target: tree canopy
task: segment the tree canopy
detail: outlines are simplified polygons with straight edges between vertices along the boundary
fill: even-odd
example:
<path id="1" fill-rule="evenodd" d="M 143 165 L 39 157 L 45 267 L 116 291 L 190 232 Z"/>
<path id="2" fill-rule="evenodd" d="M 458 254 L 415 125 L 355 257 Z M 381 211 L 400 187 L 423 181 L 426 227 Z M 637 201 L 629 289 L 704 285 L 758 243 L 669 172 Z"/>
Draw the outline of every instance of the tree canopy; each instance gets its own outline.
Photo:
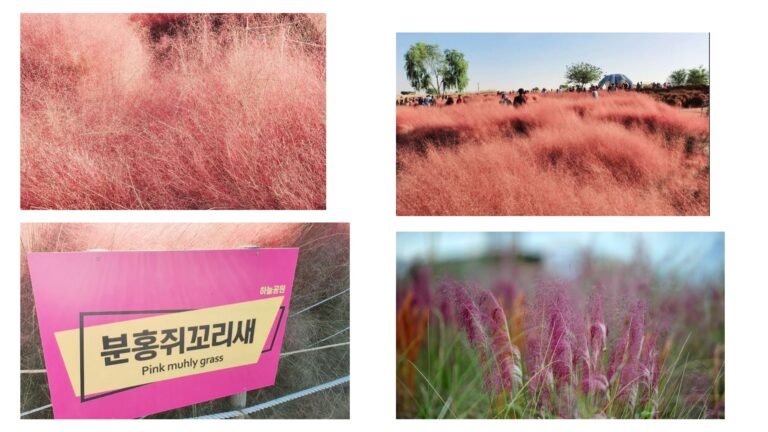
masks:
<path id="1" fill-rule="evenodd" d="M 445 63 L 443 73 L 443 85 L 444 89 L 455 89 L 459 92 L 462 92 L 467 86 L 469 82 L 468 71 L 468 63 L 462 53 L 456 50 L 448 49 L 444 51 Z"/>
<path id="2" fill-rule="evenodd" d="M 437 44 L 428 44 L 421 42 L 417 42 L 409 48 L 405 55 L 405 70 L 407 79 L 415 90 L 435 94 L 439 94 L 448 89 L 455 89 L 460 92 L 466 88 L 469 82 L 468 73 L 468 64 L 463 53 L 452 49 L 448 49 L 442 52 Z"/>
<path id="3" fill-rule="evenodd" d="M 709 85 L 709 71 L 702 66 L 697 67 L 699 68 L 693 68 L 688 70 L 686 85 Z"/>
<path id="4" fill-rule="evenodd" d="M 681 86 L 685 85 L 688 77 L 688 72 L 684 69 L 677 69 L 672 72 L 668 78 L 668 80 L 672 86 Z"/>
<path id="5" fill-rule="evenodd" d="M 668 80 L 673 87 L 688 85 L 692 86 L 705 85 L 709 85 L 709 71 L 701 65 L 699 67 L 686 70 L 681 68 L 673 71 L 668 78 Z"/>
<path id="6" fill-rule="evenodd" d="M 565 77 L 569 83 L 577 84 L 582 86 L 599 80 L 603 73 L 602 69 L 594 65 L 584 62 L 581 62 L 573 64 L 567 66 Z"/>

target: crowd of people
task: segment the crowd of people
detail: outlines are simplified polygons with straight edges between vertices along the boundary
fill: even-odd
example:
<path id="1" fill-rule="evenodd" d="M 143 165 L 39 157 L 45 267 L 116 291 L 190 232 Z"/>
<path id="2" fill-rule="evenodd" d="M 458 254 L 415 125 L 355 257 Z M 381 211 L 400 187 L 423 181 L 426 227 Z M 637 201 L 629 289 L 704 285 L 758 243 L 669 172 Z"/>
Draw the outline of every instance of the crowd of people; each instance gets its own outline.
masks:
<path id="1" fill-rule="evenodd" d="M 637 89 L 639 90 L 643 88 L 660 89 L 667 89 L 672 87 L 672 85 L 668 82 L 661 83 L 657 82 L 653 82 L 649 85 L 644 85 L 641 81 L 638 85 Z"/>
<path id="2" fill-rule="evenodd" d="M 455 97 L 452 95 L 432 95 L 428 94 L 425 96 L 416 96 L 400 98 L 396 101 L 398 106 L 428 107 L 441 106 L 450 106 L 456 104 L 464 104 L 469 102 L 469 98 L 459 94 Z"/>
<path id="3" fill-rule="evenodd" d="M 516 107 L 521 107 L 528 103 L 530 92 L 542 94 L 553 93 L 588 93 L 594 98 L 598 98 L 601 87 L 594 85 L 587 86 L 571 86 L 554 89 L 550 89 L 544 88 L 540 89 L 537 87 L 531 90 L 519 89 L 515 92 L 497 91 L 497 96 L 499 96 L 499 104 Z M 427 94 L 426 96 L 412 96 L 400 97 L 396 103 L 399 106 L 424 107 L 445 106 L 449 106 L 469 103 L 469 97 L 460 94 L 456 95 L 431 95 Z M 619 83 L 611 83 L 604 90 L 610 93 L 620 90 L 628 91 L 635 90 L 641 90 L 646 88 L 653 89 L 664 89 L 671 88 L 670 83 L 666 82 L 662 83 L 656 82 L 649 83 L 637 82 L 634 86 L 625 80 Z"/>

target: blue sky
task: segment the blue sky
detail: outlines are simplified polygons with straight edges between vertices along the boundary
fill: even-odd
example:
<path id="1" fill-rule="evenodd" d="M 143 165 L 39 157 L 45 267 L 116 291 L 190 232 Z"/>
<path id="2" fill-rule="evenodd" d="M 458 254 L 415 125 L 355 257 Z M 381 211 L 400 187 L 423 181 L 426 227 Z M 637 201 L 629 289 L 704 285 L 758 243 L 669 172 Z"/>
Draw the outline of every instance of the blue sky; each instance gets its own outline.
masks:
<path id="1" fill-rule="evenodd" d="M 635 82 L 664 82 L 674 69 L 704 66 L 709 69 L 709 36 L 705 33 L 397 33 L 397 92 L 412 89 L 404 73 L 404 55 L 413 43 L 422 42 L 439 45 L 442 50 L 450 48 L 463 52 L 469 64 L 470 83 L 467 90 L 476 91 L 479 83 L 480 90 L 507 90 L 521 87 L 528 88 L 536 87 L 553 88 L 565 82 L 564 75 L 567 64 L 583 61 L 602 67 L 604 73 L 622 73 Z"/>
<path id="2" fill-rule="evenodd" d="M 586 248 L 591 249 L 595 255 L 627 262 L 633 258 L 640 243 L 646 252 L 655 270 L 662 274 L 676 274 L 696 282 L 721 278 L 724 268 L 724 233 L 678 232 L 559 232 L 495 233 L 471 232 L 437 233 L 412 232 L 397 234 L 397 263 L 410 263 L 416 260 L 426 260 L 432 248 L 436 260 L 476 257 L 486 253 L 495 244 L 509 244 L 513 238 L 521 252 L 540 254 L 549 268 L 567 275 L 577 268 L 580 254 Z"/>

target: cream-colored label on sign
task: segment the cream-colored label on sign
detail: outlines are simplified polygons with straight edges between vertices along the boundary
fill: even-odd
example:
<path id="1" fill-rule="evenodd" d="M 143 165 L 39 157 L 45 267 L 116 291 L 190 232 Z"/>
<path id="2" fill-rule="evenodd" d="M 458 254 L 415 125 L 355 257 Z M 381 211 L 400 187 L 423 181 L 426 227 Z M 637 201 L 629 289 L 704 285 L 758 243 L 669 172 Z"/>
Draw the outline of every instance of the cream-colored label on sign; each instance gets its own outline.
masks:
<path id="1" fill-rule="evenodd" d="M 83 328 L 83 349 L 84 395 L 92 395 L 160 381 L 256 363 L 259 359 L 283 300 L 283 296 L 265 299 L 91 326 Z M 80 329 L 73 329 L 54 333 L 62 355 L 75 395 L 80 397 Z"/>

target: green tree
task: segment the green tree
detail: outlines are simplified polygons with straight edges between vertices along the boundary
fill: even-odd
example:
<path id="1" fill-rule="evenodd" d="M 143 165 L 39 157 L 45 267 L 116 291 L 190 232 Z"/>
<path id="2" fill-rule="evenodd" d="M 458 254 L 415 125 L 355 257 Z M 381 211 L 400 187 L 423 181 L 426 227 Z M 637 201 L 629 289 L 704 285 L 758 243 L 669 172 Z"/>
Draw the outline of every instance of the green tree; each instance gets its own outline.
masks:
<path id="1" fill-rule="evenodd" d="M 697 67 L 699 68 L 693 68 L 688 70 L 686 84 L 689 85 L 709 85 L 709 71 L 702 66 Z"/>
<path id="2" fill-rule="evenodd" d="M 418 91 L 422 90 L 437 94 L 441 86 L 441 78 L 444 67 L 444 58 L 437 44 L 427 44 L 422 42 L 418 42 L 411 46 L 405 55 L 405 65 L 406 75 L 413 88 Z"/>
<path id="3" fill-rule="evenodd" d="M 455 88 L 458 92 L 462 92 L 467 86 L 469 82 L 468 73 L 468 63 L 465 58 L 463 53 L 452 49 L 446 49 L 444 53 L 443 84 L 443 90 Z"/>
<path id="4" fill-rule="evenodd" d="M 565 77 L 569 82 L 583 86 L 599 80 L 603 72 L 601 68 L 585 62 L 581 62 L 573 64 L 567 66 Z"/>
<path id="5" fill-rule="evenodd" d="M 673 71 L 668 78 L 671 85 L 676 87 L 685 85 L 688 78 L 688 72 L 684 69 L 679 69 Z"/>
<path id="6" fill-rule="evenodd" d="M 441 53 L 438 45 L 419 42 L 410 47 L 405 56 L 405 67 L 406 75 L 413 88 L 418 91 L 424 90 L 429 93 L 436 94 L 442 93 L 447 89 L 455 89 L 461 92 L 466 88 L 469 82 L 468 73 L 468 63 L 463 53 L 452 49 L 447 49 Z"/>

